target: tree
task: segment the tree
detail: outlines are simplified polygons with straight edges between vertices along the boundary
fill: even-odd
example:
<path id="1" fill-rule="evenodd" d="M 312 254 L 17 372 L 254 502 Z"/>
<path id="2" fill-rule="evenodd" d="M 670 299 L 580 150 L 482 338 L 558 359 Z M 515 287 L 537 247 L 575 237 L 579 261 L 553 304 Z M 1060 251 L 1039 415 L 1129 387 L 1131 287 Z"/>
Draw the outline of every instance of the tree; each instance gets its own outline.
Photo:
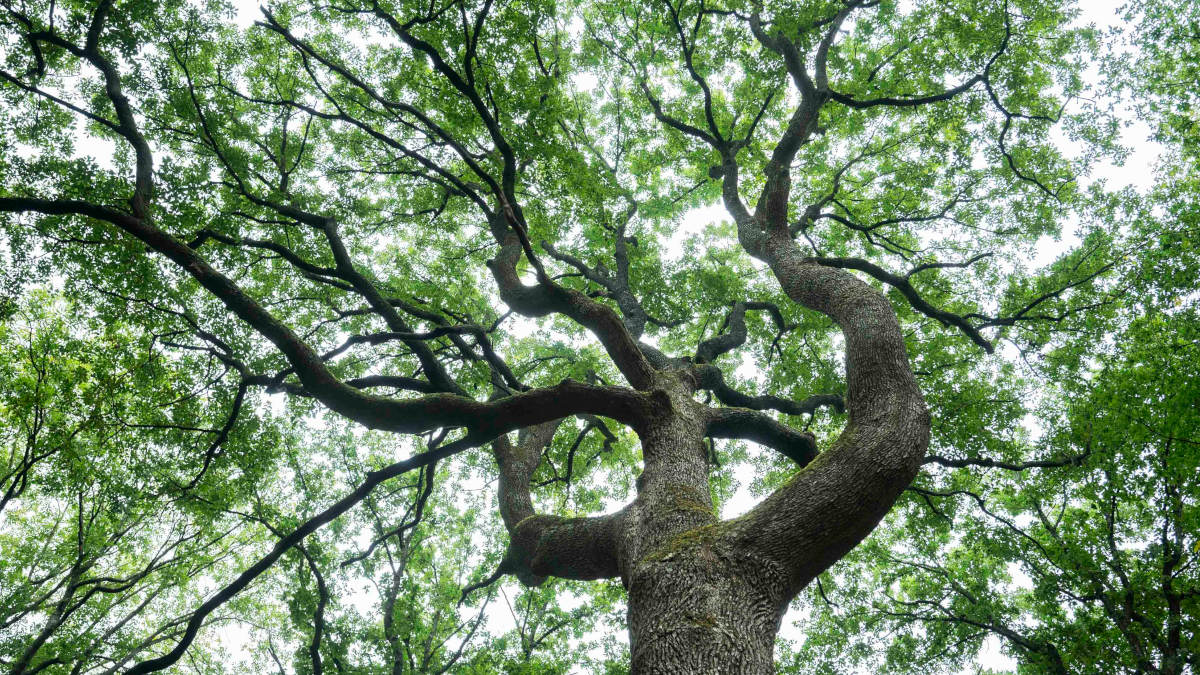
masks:
<path id="1" fill-rule="evenodd" d="M 1070 8 L 1047 2 L 803 2 L 723 6 L 685 2 L 274 3 L 243 29 L 223 3 L 4 3 L 0 181 L 12 307 L 28 307 L 28 287 L 56 288 L 70 332 L 122 331 L 136 386 L 104 388 L 104 396 L 133 398 L 96 427 L 135 434 L 147 463 L 74 479 L 67 489 L 132 480 L 122 499 L 148 511 L 152 536 L 111 546 L 154 556 L 176 511 L 216 565 L 187 571 L 162 599 L 128 576 L 142 620 L 87 628 L 44 603 L 71 606 L 70 588 L 113 576 L 82 563 L 24 615 L 50 621 L 3 647 L 11 672 L 221 667 L 219 653 L 193 647 L 204 626 L 223 621 L 255 622 L 263 652 L 283 668 L 271 635 L 289 621 L 269 599 L 284 596 L 291 622 L 308 636 L 295 661 L 304 670 L 488 668 L 486 654 L 467 649 L 480 619 L 461 618 L 453 602 L 491 602 L 488 582 L 619 579 L 625 595 L 633 672 L 770 672 L 780 619 L 794 597 L 870 533 L 918 473 L 932 435 L 938 464 L 988 467 L 1000 461 L 1068 462 L 998 438 L 1022 413 L 1018 405 L 931 429 L 927 399 L 938 416 L 1004 389 L 1013 367 L 994 349 L 1000 340 L 1035 351 L 1056 331 L 1081 331 L 1124 291 L 1114 270 L 1128 242 L 1106 221 L 1045 270 L 1030 269 L 1024 254 L 1096 196 L 1077 182 L 1095 156 L 1114 150 L 1102 112 L 1078 102 L 1095 33 L 1069 27 Z M 489 474 L 508 544 L 489 578 L 463 579 L 472 519 L 446 492 L 466 470 Z M 772 450 L 762 462 L 786 479 L 744 516 L 717 519 L 743 440 Z M 525 660 L 574 620 L 530 590 L 518 641 Z M 379 587 L 379 621 L 332 603 L 349 565 Z M 687 210 L 720 201 L 731 220 L 682 241 L 680 258 L 668 242 Z M 38 478 L 40 500 L 17 505 L 42 518 L 63 493 L 26 459 L 9 460 L 5 472 Z M 1083 142 L 1086 152 L 1068 160 L 1050 136 L 1057 123 Z M 108 451 L 68 442 L 84 468 Z M 12 438 L 10 457 L 42 457 L 37 445 Z M 93 656 L 72 646 L 87 631 L 102 630 Z M 37 395 L 13 407 L 13 420 L 38 408 Z M 444 554 L 421 559 L 421 544 Z"/>

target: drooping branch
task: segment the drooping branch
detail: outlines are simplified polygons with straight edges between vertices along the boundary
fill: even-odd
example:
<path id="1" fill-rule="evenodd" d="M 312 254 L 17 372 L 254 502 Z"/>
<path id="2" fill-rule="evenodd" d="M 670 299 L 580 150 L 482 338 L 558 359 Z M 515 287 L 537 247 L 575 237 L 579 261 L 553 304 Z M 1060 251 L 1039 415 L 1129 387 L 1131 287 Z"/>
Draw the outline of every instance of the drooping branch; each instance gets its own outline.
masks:
<path id="1" fill-rule="evenodd" d="M 411 458 L 368 473 L 365 480 L 353 491 L 278 540 L 272 550 L 206 601 L 190 615 L 184 633 L 174 647 L 166 654 L 138 663 L 127 671 L 127 675 L 142 675 L 166 669 L 178 661 L 194 641 L 205 620 L 211 613 L 237 595 L 265 571 L 271 568 L 280 557 L 299 544 L 309 535 L 340 516 L 361 502 L 380 484 L 391 478 L 450 456 L 479 444 L 469 437 L 417 455 Z"/>
<path id="2" fill-rule="evenodd" d="M 654 380 L 654 370 L 620 317 L 611 309 L 579 292 L 556 283 L 542 274 L 534 286 L 527 286 L 521 280 L 516 267 L 522 248 L 514 231 L 499 218 L 494 216 L 488 219 L 492 234 L 501 247 L 496 257 L 488 261 L 488 266 L 499 287 L 501 297 L 507 305 L 525 316 L 538 317 L 553 313 L 563 314 L 590 330 L 600 341 L 617 367 L 635 389 L 648 389 Z"/>
<path id="3" fill-rule="evenodd" d="M 767 311 L 777 327 L 780 336 L 796 328 L 797 324 L 790 324 L 786 322 L 780 309 L 774 303 L 763 301 L 740 301 L 733 304 L 720 329 L 725 331 L 703 341 L 698 345 L 693 361 L 698 364 L 710 363 L 720 356 L 744 344 L 747 337 L 745 314 L 746 310 Z"/>
<path id="4" fill-rule="evenodd" d="M 1068 309 L 1056 315 L 1050 314 L 1030 314 L 1034 309 L 1051 300 L 1060 298 L 1072 289 L 1083 285 L 1097 278 L 1115 267 L 1118 261 L 1114 260 L 1079 278 L 1065 283 L 1054 289 L 1040 294 L 1028 302 L 1015 312 L 1007 316 L 990 317 L 977 314 L 967 316 L 984 320 L 980 327 L 1003 326 L 1011 326 L 1021 322 L 1040 321 L 1059 322 L 1077 311 L 1073 309 Z"/>
<path id="5" fill-rule="evenodd" d="M 1012 30 L 1008 24 L 1008 9 L 1006 4 L 1004 9 L 1006 24 L 1006 33 L 1000 44 L 990 57 L 982 70 L 958 85 L 939 92 L 899 96 L 884 96 L 867 99 L 857 99 L 854 95 L 838 92 L 831 89 L 826 90 L 831 100 L 851 108 L 864 109 L 879 107 L 911 108 L 935 104 L 951 100 L 969 91 L 981 82 L 989 87 L 990 70 L 994 63 L 1007 51 Z M 878 67 L 867 80 L 873 79 Z M 895 57 L 895 53 L 889 59 Z"/>
<path id="6" fill-rule="evenodd" d="M 935 269 L 960 268 L 966 268 L 983 259 L 994 255 L 990 252 L 984 252 L 976 255 L 962 262 L 933 262 L 920 264 L 912 268 L 905 274 L 905 278 L 910 278 L 915 275 L 928 270 Z"/>
<path id="7" fill-rule="evenodd" d="M 693 367 L 699 388 L 712 391 L 720 402 L 726 405 L 755 410 L 774 410 L 791 415 L 800 415 L 811 414 L 821 407 L 831 407 L 840 414 L 845 412 L 845 405 L 842 397 L 836 394 L 817 394 L 798 401 L 771 394 L 748 395 L 734 389 L 725 382 L 723 372 L 718 368 L 710 364 L 701 364 Z"/>
<path id="8" fill-rule="evenodd" d="M 1035 468 L 1059 468 L 1067 466 L 1079 466 L 1090 456 L 1090 450 L 1080 454 L 1057 460 L 1034 460 L 1022 462 L 1011 462 L 982 457 L 972 458 L 949 458 L 936 455 L 929 455 L 924 459 L 923 464 L 934 464 L 949 468 L 977 467 L 984 468 L 999 468 L 1011 471 L 1020 472 Z"/>
<path id="9" fill-rule="evenodd" d="M 305 389 L 329 408 L 370 428 L 415 433 L 439 427 L 469 427 L 481 443 L 500 433 L 577 412 L 600 414 L 639 426 L 652 406 L 647 404 L 655 397 L 615 387 L 602 387 L 566 381 L 556 386 L 485 404 L 453 394 L 434 394 L 417 399 L 399 400 L 369 395 L 335 378 L 319 355 L 280 321 L 183 243 L 141 219 L 107 208 L 81 202 L 4 197 L 0 199 L 0 211 L 31 211 L 50 214 L 84 215 L 109 222 L 151 247 L 187 271 L 199 284 L 223 302 L 229 310 L 277 346 L 291 364 Z M 624 327 L 612 316 L 623 333 Z"/>
<path id="10" fill-rule="evenodd" d="M 831 100 L 853 108 L 862 109 L 881 106 L 898 107 L 917 107 L 950 100 L 968 91 L 985 79 L 982 73 L 970 78 L 961 84 L 941 92 L 931 94 L 907 96 L 903 97 L 891 96 L 860 100 L 851 95 L 829 90 Z"/>

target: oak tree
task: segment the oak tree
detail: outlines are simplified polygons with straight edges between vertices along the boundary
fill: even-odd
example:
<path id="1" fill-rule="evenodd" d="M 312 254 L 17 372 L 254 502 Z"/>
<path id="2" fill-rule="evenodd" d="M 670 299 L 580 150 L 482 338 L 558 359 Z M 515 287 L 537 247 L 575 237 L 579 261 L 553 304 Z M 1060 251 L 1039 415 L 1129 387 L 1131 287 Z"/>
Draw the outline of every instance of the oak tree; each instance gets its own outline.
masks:
<path id="1" fill-rule="evenodd" d="M 56 549 L 3 562 L 1 659 L 11 673 L 221 669 L 219 652 L 198 647 L 224 624 L 250 624 L 265 664 L 289 660 L 272 631 L 290 625 L 305 637 L 291 657 L 301 672 L 561 670 L 595 655 L 529 665 L 544 645 L 585 638 L 581 616 L 625 605 L 632 672 L 772 672 L 775 637 L 791 600 L 871 533 L 925 464 L 986 469 L 1004 463 L 1069 464 L 1073 459 L 1008 441 L 1026 409 L 1008 398 L 1019 360 L 1108 310 L 1129 287 L 1116 271 L 1130 244 L 1113 221 L 1093 217 L 1104 190 L 1085 181 L 1090 164 L 1116 147 L 1083 76 L 1099 44 L 1094 31 L 1073 26 L 1070 7 L 1040 0 L 893 3 L 887 0 L 725 3 L 679 1 L 515 2 L 270 2 L 249 22 L 223 2 L 61 1 L 4 3 L 0 23 L 0 210 L 4 215 L 6 379 L 18 394 L 5 404 L 4 526 Z M 528 587 L 513 642 L 473 651 L 484 612 L 506 574 Z M 719 519 L 736 466 L 757 465 L 770 492 L 744 515 Z M 1080 244 L 1042 267 L 1030 254 L 1074 220 L 1086 220 Z M 558 589 L 604 589 L 582 610 L 555 606 Z M 482 477 L 488 511 L 462 505 L 464 487 Z M 721 206 L 721 222 L 686 231 L 699 207 Z M 351 601 L 354 579 L 374 585 L 374 600 Z M 500 544 L 486 570 L 472 550 Z M 957 410 L 983 403 L 992 407 L 964 423 Z M 505 537 L 479 537 L 501 522 Z M 1082 150 L 1065 155 L 1061 135 Z"/>

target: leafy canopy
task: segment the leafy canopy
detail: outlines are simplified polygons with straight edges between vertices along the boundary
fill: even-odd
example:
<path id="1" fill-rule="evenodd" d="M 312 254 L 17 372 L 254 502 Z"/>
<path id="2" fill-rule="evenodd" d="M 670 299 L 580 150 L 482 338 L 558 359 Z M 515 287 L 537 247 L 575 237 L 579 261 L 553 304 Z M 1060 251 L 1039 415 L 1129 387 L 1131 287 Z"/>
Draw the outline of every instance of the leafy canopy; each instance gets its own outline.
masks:
<path id="1" fill-rule="evenodd" d="M 14 672 L 118 672 L 199 636 L 176 667 L 206 672 L 289 669 L 299 672 L 625 672 L 622 587 L 557 580 L 532 589 L 505 583 L 462 595 L 499 565 L 507 533 L 498 515 L 495 460 L 482 443 L 514 429 L 495 408 L 406 408 L 405 403 L 452 395 L 483 405 L 572 381 L 594 388 L 634 381 L 601 314 L 656 352 L 718 367 L 701 398 L 756 409 L 827 446 L 845 424 L 840 331 L 827 317 L 796 305 L 743 247 L 730 217 L 700 218 L 726 197 L 732 152 L 742 196 L 769 189 L 782 139 L 797 138 L 784 208 L 793 237 L 819 264 L 851 270 L 888 294 L 934 420 L 929 467 L 877 535 L 801 599 L 806 639 L 780 655 L 783 669 L 844 673 L 862 663 L 900 671 L 971 663 L 989 635 L 1001 637 L 1024 673 L 1120 665 L 1132 672 L 1189 672 L 1195 655 L 1196 336 L 1195 36 L 1166 27 L 1195 25 L 1186 2 L 1133 5 L 1140 58 L 1110 66 L 1160 124 L 1159 138 L 1188 158 L 1152 196 L 1110 191 L 1087 175 L 1097 161 L 1118 156 L 1117 123 L 1084 75 L 1108 42 L 1059 2 L 685 2 L 275 2 L 258 11 L 221 2 L 129 2 L 4 2 L 0 25 L 0 533 L 0 663 Z M 572 413 L 545 448 L 531 480 L 537 511 L 571 517 L 611 511 L 633 498 L 641 460 L 637 435 L 617 414 Z M 766 494 L 795 472 L 794 458 L 736 439 L 712 441 L 711 493 L 719 509 L 739 493 Z M 576 304 L 524 303 L 510 281 L 551 283 Z M 812 128 L 794 128 L 809 86 L 825 92 Z M 521 236 L 521 254 L 505 258 L 507 227 Z M 818 74 L 815 83 L 796 76 L 794 53 Z"/>

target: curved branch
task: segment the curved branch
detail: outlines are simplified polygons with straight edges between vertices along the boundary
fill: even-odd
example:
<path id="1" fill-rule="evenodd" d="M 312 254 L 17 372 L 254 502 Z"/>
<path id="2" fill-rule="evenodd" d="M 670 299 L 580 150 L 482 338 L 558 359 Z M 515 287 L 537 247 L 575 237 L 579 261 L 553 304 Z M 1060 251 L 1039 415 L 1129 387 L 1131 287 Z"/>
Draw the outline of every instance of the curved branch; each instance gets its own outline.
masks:
<path id="1" fill-rule="evenodd" d="M 762 301 L 735 302 L 723 323 L 722 329 L 728 328 L 727 332 L 702 341 L 697 348 L 694 360 L 697 364 L 710 363 L 723 354 L 744 344 L 747 337 L 747 333 L 744 317 L 747 310 L 767 311 L 779 330 L 778 340 L 783 334 L 796 328 L 796 324 L 787 324 L 781 310 L 774 303 Z"/>
<path id="2" fill-rule="evenodd" d="M 722 328 L 728 328 L 727 332 L 718 334 L 701 342 L 697 347 L 694 359 L 696 363 L 703 364 L 712 362 L 719 356 L 728 352 L 744 344 L 747 337 L 747 331 L 745 321 L 746 304 L 742 302 L 736 302 L 726 317 Z"/>
<path id="3" fill-rule="evenodd" d="M 848 424 L 835 443 L 774 493 L 741 518 L 723 525 L 722 539 L 738 550 L 753 550 L 778 564 L 786 577 L 781 600 L 786 601 L 868 535 L 915 476 L 927 448 L 930 430 L 929 414 L 909 363 L 898 321 L 888 299 L 854 276 L 805 258 L 786 230 L 777 230 L 766 238 L 758 255 L 767 262 L 787 295 L 799 304 L 831 317 L 845 335 Z"/>
<path id="4" fill-rule="evenodd" d="M 517 444 L 513 445 L 507 436 L 500 436 L 492 444 L 493 454 L 497 464 L 499 475 L 497 499 L 501 516 L 510 534 L 521 521 L 535 514 L 530 492 L 530 481 L 544 449 L 549 446 L 555 433 L 565 418 L 558 418 L 541 424 L 523 428 L 519 431 Z"/>
<path id="5" fill-rule="evenodd" d="M 842 397 L 836 394 L 817 394 L 798 401 L 770 394 L 751 396 L 735 390 L 725 382 L 723 372 L 718 368 L 710 364 L 701 364 L 693 368 L 699 388 L 713 391 L 717 398 L 725 405 L 756 410 L 774 410 L 791 415 L 811 414 L 821 407 L 832 407 L 840 414 L 845 412 L 845 405 Z"/>
<path id="6" fill-rule="evenodd" d="M 237 595 L 288 551 L 302 542 L 306 537 L 354 507 L 369 495 L 382 482 L 416 468 L 428 465 L 479 444 L 477 439 L 468 436 L 459 440 L 367 474 L 367 478 L 358 488 L 281 538 L 270 552 L 224 587 L 191 614 L 184 633 L 171 651 L 158 657 L 142 661 L 126 671 L 126 675 L 142 675 L 166 669 L 177 662 L 191 645 L 208 615 Z"/>
<path id="7" fill-rule="evenodd" d="M 623 512 L 595 518 L 567 518 L 535 514 L 530 493 L 530 482 L 543 451 L 550 444 L 563 419 L 557 419 L 546 423 L 522 429 L 515 446 L 503 435 L 492 444 L 500 475 L 498 498 L 501 514 L 510 535 L 509 547 L 494 577 L 506 573 L 515 574 L 524 585 L 539 585 L 549 576 L 576 579 L 593 579 L 613 577 L 619 573 L 617 559 L 617 544 Z"/>
<path id="8" fill-rule="evenodd" d="M 950 468 L 976 467 L 987 468 L 999 468 L 1011 471 L 1019 472 L 1034 468 L 1057 468 L 1067 466 L 1080 466 L 1090 455 L 1090 450 L 1080 454 L 1058 460 L 1038 460 L 1016 463 L 988 458 L 948 458 L 936 455 L 927 456 L 922 464 L 935 464 Z"/>
<path id="9" fill-rule="evenodd" d="M 579 292 L 559 285 L 541 273 L 535 286 L 525 286 L 515 268 L 525 244 L 518 240 L 517 231 L 511 227 L 497 214 L 488 218 L 493 236 L 500 245 L 500 251 L 487 264 L 499 288 L 501 298 L 509 307 L 526 316 L 537 317 L 558 313 L 565 315 L 591 331 L 600 341 L 614 363 L 633 387 L 640 390 L 650 388 L 655 378 L 655 369 L 646 359 L 638 344 L 619 316 L 611 309 Z"/>
<path id="10" fill-rule="evenodd" d="M 984 80 L 984 74 L 978 74 L 957 86 L 939 93 L 913 96 L 909 97 L 884 97 L 862 100 L 855 99 L 852 95 L 829 90 L 829 95 L 832 100 L 852 108 L 863 109 L 881 106 L 900 107 L 916 107 L 949 100 L 969 90 Z"/>
<path id="11" fill-rule="evenodd" d="M 528 392 L 487 404 L 453 394 L 432 394 L 417 399 L 397 400 L 367 394 L 337 379 L 326 366 L 320 355 L 275 317 L 183 243 L 144 220 L 108 208 L 83 202 L 1 197 L 0 211 L 31 211 L 59 215 L 83 215 L 106 221 L 131 234 L 184 269 L 233 313 L 273 343 L 290 362 L 305 389 L 333 411 L 373 429 L 417 433 L 441 427 L 467 427 L 483 442 L 507 431 L 578 412 L 600 414 L 639 427 L 657 404 L 655 394 L 643 394 L 617 387 L 601 387 L 565 380 L 557 386 Z M 619 320 L 609 311 L 610 319 L 633 345 Z M 639 351 L 637 358 L 649 369 Z"/>

